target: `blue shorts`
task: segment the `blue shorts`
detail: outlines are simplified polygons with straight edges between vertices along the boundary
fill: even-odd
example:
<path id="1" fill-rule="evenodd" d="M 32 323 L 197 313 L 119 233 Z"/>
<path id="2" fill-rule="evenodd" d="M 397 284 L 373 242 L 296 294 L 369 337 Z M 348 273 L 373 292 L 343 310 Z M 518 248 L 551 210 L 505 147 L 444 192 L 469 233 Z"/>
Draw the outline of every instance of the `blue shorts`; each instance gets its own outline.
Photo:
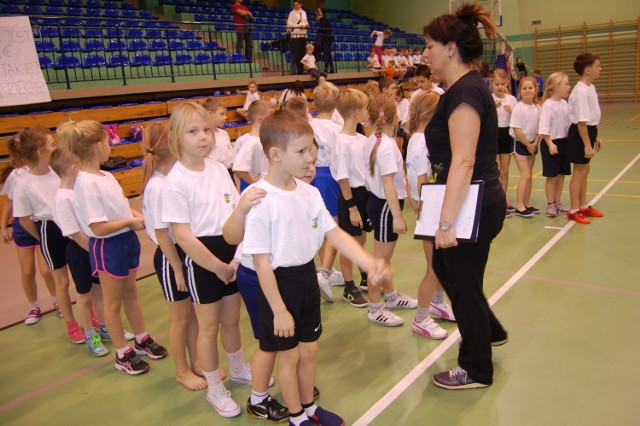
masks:
<path id="1" fill-rule="evenodd" d="M 566 176 L 571 175 L 571 164 L 567 156 L 567 139 L 565 138 L 553 140 L 558 150 L 558 154 L 551 155 L 546 141 L 541 141 L 540 149 L 542 161 L 543 177 L 555 177 L 559 175 L 564 175 Z"/>
<path id="2" fill-rule="evenodd" d="M 240 264 L 237 271 L 237 286 L 245 304 L 252 326 L 254 338 L 258 340 L 259 339 L 258 314 L 258 294 L 260 285 L 257 274 L 255 271 Z"/>
<path id="3" fill-rule="evenodd" d="M 338 206 L 338 200 L 340 192 L 341 192 L 339 184 L 331 175 L 329 167 L 316 167 L 316 178 L 310 183 L 319 190 L 327 209 L 330 212 L 331 216 L 338 216 L 339 209 Z"/>
<path id="4" fill-rule="evenodd" d="M 74 241 L 70 240 L 67 245 L 66 254 L 67 263 L 78 294 L 87 294 L 91 291 L 93 284 L 100 284 L 99 279 L 92 275 L 91 263 L 90 260 L 89 253 Z"/>
<path id="5" fill-rule="evenodd" d="M 525 157 L 535 156 L 538 152 L 538 148 L 536 150 L 533 154 L 528 151 L 527 146 L 523 143 L 517 140 L 515 142 L 515 153 L 520 156 Z"/>
<path id="6" fill-rule="evenodd" d="M 162 288 L 165 299 L 170 302 L 175 302 L 184 300 L 190 297 L 189 292 L 184 292 L 177 289 L 174 271 L 159 246 L 154 253 L 154 267 L 158 278 Z"/>
<path id="7" fill-rule="evenodd" d="M 245 189 L 249 187 L 249 184 L 245 181 L 241 179 L 239 179 L 240 181 L 240 193 L 244 192 Z"/>
<path id="8" fill-rule="evenodd" d="M 61 231 L 53 220 L 42 220 L 44 221 L 35 222 L 40 236 L 40 248 L 46 262 L 50 270 L 57 270 L 67 265 L 66 254 L 66 250 L 69 238 L 63 236 Z"/>
<path id="9" fill-rule="evenodd" d="M 15 245 L 20 248 L 32 248 L 40 246 L 40 242 L 27 232 L 20 223 L 18 218 L 14 218 L 12 224 L 12 235 Z"/>
<path id="10" fill-rule="evenodd" d="M 90 258 L 92 275 L 96 276 L 100 272 L 116 278 L 124 278 L 128 277 L 131 271 L 136 270 L 139 266 L 140 253 L 141 247 L 137 236 L 134 231 L 128 231 L 111 237 L 103 238 L 89 237 Z"/>
<path id="11" fill-rule="evenodd" d="M 378 198 L 372 193 L 367 202 L 367 213 L 372 223 L 374 232 L 374 240 L 385 243 L 388 242 L 396 242 L 399 236 L 393 232 L 393 217 L 386 200 Z M 404 204 L 404 200 L 399 200 L 401 210 Z"/>

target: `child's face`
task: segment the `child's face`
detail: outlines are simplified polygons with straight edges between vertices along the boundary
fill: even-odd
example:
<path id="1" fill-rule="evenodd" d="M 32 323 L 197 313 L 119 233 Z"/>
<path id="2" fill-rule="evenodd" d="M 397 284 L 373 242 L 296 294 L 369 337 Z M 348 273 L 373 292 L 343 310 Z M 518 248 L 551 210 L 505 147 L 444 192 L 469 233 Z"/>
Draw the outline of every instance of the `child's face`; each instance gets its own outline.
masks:
<path id="1" fill-rule="evenodd" d="M 214 142 L 213 130 L 211 127 L 211 123 L 199 114 L 194 113 L 190 118 L 184 133 L 180 135 L 179 142 L 181 154 L 183 158 L 189 160 L 197 158 L 203 158 L 208 154 L 212 147 Z"/>
<path id="2" fill-rule="evenodd" d="M 531 103 L 536 95 L 536 89 L 534 84 L 530 81 L 525 81 L 520 84 L 520 95 L 521 99 L 525 102 Z"/>
<path id="3" fill-rule="evenodd" d="M 600 60 L 598 59 L 594 61 L 594 63 L 590 66 L 585 68 L 585 74 L 590 71 L 590 76 L 592 80 L 599 78 L 602 69 Z"/>
<path id="4" fill-rule="evenodd" d="M 256 90 L 258 90 L 256 85 L 252 83 L 253 84 L 249 84 L 248 88 L 249 92 L 254 93 L 258 91 Z"/>
<path id="5" fill-rule="evenodd" d="M 372 57 L 376 56 L 376 54 L 374 50 L 371 50 L 370 53 L 370 57 Z"/>
<path id="6" fill-rule="evenodd" d="M 226 112 L 226 108 L 222 107 L 220 107 L 214 112 L 209 112 L 212 117 L 214 126 L 217 127 L 222 127 L 226 121 L 227 119 Z"/>
<path id="7" fill-rule="evenodd" d="M 385 88 L 382 90 L 382 94 L 391 98 L 391 99 L 395 99 L 395 95 L 397 91 L 397 85 L 398 84 L 394 83 L 389 86 L 390 87 Z"/>
<path id="8" fill-rule="evenodd" d="M 431 83 L 428 78 L 427 78 L 423 76 L 419 76 L 417 77 L 416 78 L 416 83 L 419 88 L 423 90 L 427 90 L 431 88 Z"/>
<path id="9" fill-rule="evenodd" d="M 312 55 L 314 51 L 314 48 L 312 47 L 308 47 L 306 48 L 306 52 L 308 55 Z"/>
<path id="10" fill-rule="evenodd" d="M 111 148 L 109 144 L 109 137 L 107 134 L 104 139 L 97 144 L 97 146 L 99 162 L 102 163 L 108 160 L 111 152 Z"/>
<path id="11" fill-rule="evenodd" d="M 570 84 L 568 78 L 564 78 L 557 87 L 557 91 L 561 98 L 566 99 L 568 98 L 570 90 Z"/>
<path id="12" fill-rule="evenodd" d="M 498 78 L 493 78 L 491 82 L 492 89 L 494 94 L 499 97 L 503 97 L 507 92 L 507 83 L 504 79 Z"/>
<path id="13" fill-rule="evenodd" d="M 288 174 L 295 177 L 306 176 L 313 164 L 314 160 L 312 155 L 313 139 L 313 135 L 309 135 L 290 140 L 286 149 L 287 150 L 278 149 L 280 162 L 282 169 Z"/>
<path id="14" fill-rule="evenodd" d="M 316 176 L 316 164 L 318 153 L 318 147 L 314 144 L 312 144 L 311 151 L 312 162 L 307 172 L 303 177 L 298 177 L 305 182 L 310 184 Z"/>

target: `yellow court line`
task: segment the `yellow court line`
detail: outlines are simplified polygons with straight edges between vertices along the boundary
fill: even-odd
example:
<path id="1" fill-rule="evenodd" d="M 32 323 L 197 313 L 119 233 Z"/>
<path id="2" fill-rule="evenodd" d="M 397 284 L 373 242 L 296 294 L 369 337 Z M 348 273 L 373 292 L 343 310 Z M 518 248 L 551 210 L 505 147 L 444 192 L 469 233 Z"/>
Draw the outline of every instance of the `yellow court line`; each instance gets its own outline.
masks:
<path id="1" fill-rule="evenodd" d="M 634 121 L 640 118 L 640 114 L 639 114 L 635 116 L 630 118 L 630 121 Z"/>
<path id="2" fill-rule="evenodd" d="M 620 180 L 615 183 L 637 184 L 640 184 L 640 181 L 628 181 Z M 610 182 L 610 180 L 606 179 L 588 179 L 588 181 L 597 182 Z"/>
<path id="3" fill-rule="evenodd" d="M 602 196 L 608 197 L 612 197 L 631 198 L 636 198 L 640 199 L 640 195 L 615 194 L 607 193 Z M 545 189 L 541 189 L 535 188 L 531 190 L 534 192 L 545 192 Z M 585 193 L 588 195 L 596 195 L 599 193 L 590 192 Z M 563 191 L 564 194 L 568 193 L 568 191 Z"/>

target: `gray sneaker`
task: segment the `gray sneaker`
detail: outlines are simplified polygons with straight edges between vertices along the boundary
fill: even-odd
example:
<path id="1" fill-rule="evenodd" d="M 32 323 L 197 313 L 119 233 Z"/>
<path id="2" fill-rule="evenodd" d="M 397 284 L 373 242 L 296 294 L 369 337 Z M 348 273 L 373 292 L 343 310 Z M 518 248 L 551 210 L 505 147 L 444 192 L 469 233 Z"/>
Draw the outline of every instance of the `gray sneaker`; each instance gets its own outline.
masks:
<path id="1" fill-rule="evenodd" d="M 547 205 L 546 212 L 546 216 L 552 218 L 557 216 L 558 214 L 557 204 L 555 203 L 551 203 Z"/>

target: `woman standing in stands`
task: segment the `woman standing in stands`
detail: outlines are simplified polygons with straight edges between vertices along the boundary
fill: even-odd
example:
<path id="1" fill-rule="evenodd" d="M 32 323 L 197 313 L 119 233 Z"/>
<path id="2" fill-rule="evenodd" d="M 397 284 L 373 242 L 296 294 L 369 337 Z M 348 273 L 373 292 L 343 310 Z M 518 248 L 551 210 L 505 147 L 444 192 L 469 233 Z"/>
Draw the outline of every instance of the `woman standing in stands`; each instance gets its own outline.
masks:
<path id="1" fill-rule="evenodd" d="M 287 22 L 287 31 L 291 35 L 290 46 L 289 46 L 292 58 L 292 69 L 296 68 L 298 76 L 306 73 L 303 66 L 299 61 L 305 56 L 305 47 L 307 43 L 307 36 L 309 25 L 306 13 L 302 8 L 302 0 L 294 0 L 293 5 L 293 10 L 290 11 Z"/>
<path id="2" fill-rule="evenodd" d="M 314 48 L 316 57 L 318 61 L 323 61 L 324 72 L 336 73 L 332 59 L 332 44 L 334 40 L 334 36 L 331 23 L 324 14 L 321 8 L 316 9 L 316 18 L 319 22 L 320 26 L 317 32 Z"/>
<path id="3" fill-rule="evenodd" d="M 474 65 L 484 51 L 477 24 L 482 22 L 487 36 L 493 37 L 496 27 L 489 14 L 478 4 L 461 6 L 455 13 L 437 17 L 424 28 L 428 57 L 433 73 L 439 76 L 449 89 L 442 96 L 432 119 L 427 126 L 425 133 L 431 163 L 434 167 L 441 166 L 436 182 L 447 184 L 440 219 L 440 225 L 435 235 L 434 270 L 451 299 L 454 314 L 458 324 L 462 340 L 458 357 L 458 366 L 434 376 L 434 384 L 444 389 L 461 389 L 486 387 L 492 384 L 493 369 L 491 347 L 506 343 L 508 335 L 491 310 L 483 293 L 483 280 L 491 243 L 503 227 L 506 205 L 505 194 L 501 187 L 496 160 L 497 148 L 497 111 L 490 92 L 480 73 L 474 70 Z M 484 186 L 477 243 L 457 242 L 455 223 L 472 180 L 484 180 Z"/>

